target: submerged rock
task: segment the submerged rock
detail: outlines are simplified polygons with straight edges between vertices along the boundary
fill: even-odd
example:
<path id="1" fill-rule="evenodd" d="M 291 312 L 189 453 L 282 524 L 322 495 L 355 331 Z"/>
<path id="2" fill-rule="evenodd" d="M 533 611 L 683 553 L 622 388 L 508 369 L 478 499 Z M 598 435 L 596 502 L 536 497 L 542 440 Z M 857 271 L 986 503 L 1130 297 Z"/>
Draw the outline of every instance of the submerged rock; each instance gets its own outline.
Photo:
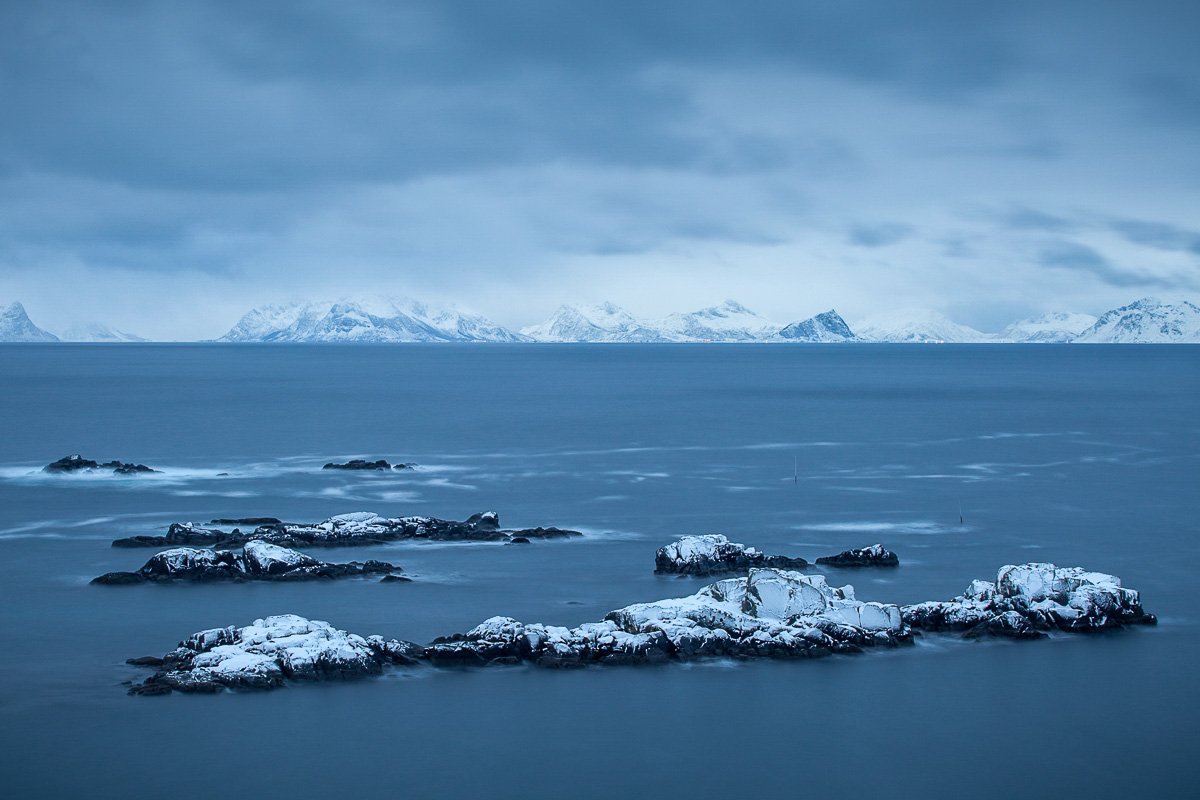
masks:
<path id="1" fill-rule="evenodd" d="M 905 622 L 912 627 L 935 631 L 966 631 L 968 636 L 997 635 L 1031 638 L 1041 631 L 1055 630 L 1081 632 L 1118 628 L 1132 624 L 1156 624 L 1156 617 L 1143 611 L 1138 591 L 1122 587 L 1119 577 L 1090 571 L 1078 567 L 1060 568 L 1046 562 L 1002 566 L 995 582 L 974 580 L 962 595 L 946 602 L 928 602 L 907 606 L 902 609 Z"/>
<path id="2" fill-rule="evenodd" d="M 884 548 L 882 544 L 876 544 L 863 548 L 846 550 L 834 556 L 821 557 L 816 560 L 817 564 L 839 567 L 898 566 L 899 560 L 896 554 Z"/>
<path id="3" fill-rule="evenodd" d="M 67 474 L 79 472 L 110 471 L 114 474 L 121 475 L 133 475 L 145 473 L 157 473 L 158 471 L 141 464 L 113 461 L 101 463 L 85 458 L 78 454 L 72 454 L 64 457 L 44 467 L 43 472 L 55 474 Z"/>
<path id="4" fill-rule="evenodd" d="M 1141 607 L 1136 591 L 1123 588 L 1116 577 L 1045 564 L 1002 567 L 996 583 L 975 580 L 964 595 L 949 602 L 904 606 L 855 600 L 853 587 L 830 588 L 823 576 L 766 568 L 752 568 L 746 576 L 718 581 L 687 597 L 631 605 L 611 612 L 600 621 L 567 628 L 494 616 L 467 632 L 438 638 L 426 646 L 374 636 L 362 637 L 292 615 L 265 618 L 243 628 L 222 628 L 195 633 L 157 662 L 152 656 L 137 660 L 159 671 L 129 691 L 134 694 L 156 694 L 166 690 L 215 691 L 225 687 L 275 688 L 287 679 L 318 680 L 376 675 L 388 664 L 427 663 L 436 666 L 473 666 L 528 663 L 559 668 L 600 664 L 649 664 L 710 657 L 757 658 L 795 658 L 857 652 L 869 646 L 894 646 L 912 641 L 911 628 L 966 630 L 969 636 L 1041 637 L 1049 626 L 1069 631 L 1093 630 L 1154 621 Z"/>
<path id="5" fill-rule="evenodd" d="M 809 565 L 805 559 L 766 555 L 742 544 L 729 541 L 723 534 L 707 534 L 703 535 L 684 536 L 677 541 L 656 550 L 655 573 L 705 576 L 719 574 L 745 572 L 752 568 L 804 569 Z"/>
<path id="6" fill-rule="evenodd" d="M 343 577 L 398 572 L 399 568 L 389 563 L 374 560 L 341 564 L 322 562 L 306 554 L 262 541 L 249 541 L 245 545 L 240 555 L 232 551 L 180 547 L 158 553 L 136 572 L 110 572 L 93 579 L 92 583 L 104 585 L 123 585 L 147 582 L 166 582 L 179 581 L 202 582 L 228 580 L 298 580 Z"/>
<path id="7" fill-rule="evenodd" d="M 117 540 L 112 543 L 114 547 L 164 546 L 175 545 L 214 545 L 235 546 L 251 541 L 264 541 L 288 547 L 367 545 L 400 540 L 458 541 L 487 541 L 506 542 L 521 537 L 528 540 L 576 537 L 583 535 L 579 532 L 555 527 L 505 530 L 500 528 L 498 514 L 494 512 L 477 513 L 464 521 L 453 521 L 421 516 L 386 518 L 372 512 L 359 512 L 335 516 L 319 523 L 286 523 L 277 521 L 261 524 L 248 533 L 238 528 L 227 531 L 194 523 L 172 523 L 165 537 L 135 536 Z"/>

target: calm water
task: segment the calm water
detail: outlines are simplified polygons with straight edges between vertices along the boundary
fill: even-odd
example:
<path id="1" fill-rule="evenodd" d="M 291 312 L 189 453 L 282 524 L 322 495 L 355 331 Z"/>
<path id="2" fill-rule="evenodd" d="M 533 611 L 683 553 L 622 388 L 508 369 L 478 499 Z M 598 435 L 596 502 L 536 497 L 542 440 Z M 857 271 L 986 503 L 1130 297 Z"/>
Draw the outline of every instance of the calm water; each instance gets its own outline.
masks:
<path id="1" fill-rule="evenodd" d="M 1199 747 L 1200 618 L 1193 601 L 1200 526 L 1200 348 L 1043 346 L 536 346 L 259 347 L 121 346 L 0 346 L 0 782 L 6 796 L 326 796 L 339 790 L 356 797 L 735 797 L 830 792 L 856 797 L 1189 796 Z M 405 670 L 358 683 L 292 687 L 272 693 L 130 698 L 121 684 L 147 673 L 124 665 L 126 657 L 162 653 L 194 631 L 292 611 L 352 630 L 424 641 L 498 615 L 573 625 L 629 603 L 691 593 L 704 583 L 653 576 L 653 550 L 679 534 L 716 531 L 770 551 L 811 557 L 880 541 L 899 553 L 903 567 L 891 572 L 829 572 L 833 582 L 854 584 L 861 599 L 901 602 L 948 598 L 1007 563 L 1044 560 L 1119 574 L 1162 619 L 1159 628 L 1030 643 L 975 643 L 925 636 L 915 648 L 814 661 L 548 671 L 523 667 L 470 671 Z M 491 508 L 509 525 L 555 524 L 585 530 L 586 540 L 521 547 L 408 545 L 319 552 L 333 560 L 374 557 L 400 562 L 414 583 L 90 587 L 86 581 L 104 571 L 137 568 L 153 551 L 112 550 L 112 537 L 161 532 L 169 521 L 259 514 L 309 521 L 352 510 L 460 518 Z M 167 471 L 154 478 L 42 478 L 38 467 L 72 452 L 147 463 Z M 418 462 L 420 471 L 382 475 L 322 474 L 321 462 L 355 456 Z"/>

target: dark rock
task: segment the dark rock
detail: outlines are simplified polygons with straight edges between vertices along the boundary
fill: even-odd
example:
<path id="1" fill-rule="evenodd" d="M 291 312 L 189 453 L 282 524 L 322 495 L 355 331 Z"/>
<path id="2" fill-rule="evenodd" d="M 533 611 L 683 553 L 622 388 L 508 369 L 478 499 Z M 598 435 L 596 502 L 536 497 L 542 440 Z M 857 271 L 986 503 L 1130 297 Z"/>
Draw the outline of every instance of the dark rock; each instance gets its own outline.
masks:
<path id="1" fill-rule="evenodd" d="M 991 636 L 1021 639 L 1029 639 L 1044 638 L 1047 634 L 1036 629 L 1028 619 L 1015 611 L 1007 611 L 995 615 L 969 629 L 963 634 L 963 638 L 971 639 Z"/>
<path id="2" fill-rule="evenodd" d="M 72 473 L 83 471 L 109 471 L 119 475 L 132 475 L 144 473 L 154 473 L 159 472 L 142 464 L 126 463 L 114 460 L 106 463 L 99 463 L 93 460 L 87 459 L 78 454 L 74 454 L 62 458 L 44 467 L 43 472 L 55 474 Z"/>
<path id="3" fill-rule="evenodd" d="M 209 524 L 216 525 L 252 525 L 256 526 L 267 525 L 275 525 L 282 524 L 282 521 L 277 518 L 271 517 L 248 517 L 246 518 L 224 518 L 211 520 Z"/>
<path id="4" fill-rule="evenodd" d="M 509 540 L 508 544 L 531 544 L 530 539 L 524 536 L 515 536 Z"/>
<path id="5" fill-rule="evenodd" d="M 383 577 L 380 581 L 382 583 L 389 583 L 412 582 L 411 578 L 402 575 L 388 574 Z"/>
<path id="6" fill-rule="evenodd" d="M 336 516 L 319 523 L 287 523 L 276 521 L 261 524 L 248 534 L 237 528 L 230 532 L 217 528 L 206 528 L 193 523 L 172 523 L 165 537 L 129 537 L 113 543 L 122 547 L 176 545 L 194 545 L 232 547 L 251 541 L 263 541 L 286 547 L 342 546 L 375 544 L 401 540 L 457 541 L 510 541 L 514 538 L 539 539 L 569 538 L 583 536 L 577 531 L 548 527 L 508 530 L 501 529 L 498 515 L 494 512 L 477 513 L 464 521 L 445 520 L 429 517 L 384 518 L 368 511 Z"/>
<path id="7" fill-rule="evenodd" d="M 135 658 L 127 659 L 126 663 L 133 666 L 150 667 L 161 667 L 163 664 L 163 658 L 154 656 L 144 656 Z"/>
<path id="8" fill-rule="evenodd" d="M 109 572 L 95 578 L 89 583 L 101 585 L 125 585 L 145 582 L 146 578 L 139 573 L 135 572 Z"/>
<path id="9" fill-rule="evenodd" d="M 893 567 L 899 565 L 899 560 L 895 553 L 885 549 L 881 544 L 875 544 L 864 548 L 846 550 L 834 556 L 820 557 L 815 562 L 819 564 L 843 568 L 872 566 L 883 567 Z"/>
<path id="10" fill-rule="evenodd" d="M 418 465 L 414 463 L 401 463 L 393 466 L 393 470 L 398 470 L 415 469 Z"/>
<path id="11" fill-rule="evenodd" d="M 386 460 L 368 461 L 361 459 L 355 459 L 344 463 L 326 463 L 322 468 L 328 470 L 389 470 L 393 468 Z"/>

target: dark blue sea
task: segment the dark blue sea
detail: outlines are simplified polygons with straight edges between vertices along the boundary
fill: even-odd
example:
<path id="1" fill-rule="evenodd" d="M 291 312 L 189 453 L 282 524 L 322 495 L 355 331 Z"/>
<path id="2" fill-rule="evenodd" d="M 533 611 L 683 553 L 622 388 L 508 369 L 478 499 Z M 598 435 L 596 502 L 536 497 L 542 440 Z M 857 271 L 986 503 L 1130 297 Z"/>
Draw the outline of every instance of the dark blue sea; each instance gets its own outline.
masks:
<path id="1" fill-rule="evenodd" d="M 1200 746 L 1200 592 L 1200 346 L 448 345 L 406 346 L 0 345 L 0 788 L 5 797 L 701 798 L 830 796 L 955 798 L 1192 796 Z M 973 642 L 926 634 L 915 647 L 799 662 L 715 662 L 647 668 L 396 670 L 379 679 L 220 695 L 127 697 L 125 683 L 147 675 L 124 659 L 165 652 L 191 632 L 290 611 L 360 633 L 425 641 L 498 615 L 571 626 L 631 603 L 693 593 L 704 581 L 654 576 L 654 549 L 684 533 L 720 532 L 769 552 L 814 557 L 881 541 L 903 561 L 895 571 L 826 570 L 833 584 L 853 583 L 860 599 L 903 603 L 951 597 L 1010 562 L 1045 561 L 1118 574 L 1160 618 L 1159 627 L 1030 642 Z M 584 539 L 522 546 L 409 544 L 317 552 L 329 560 L 380 558 L 399 563 L 415 581 L 90 587 L 99 573 L 138 568 L 154 551 L 111 549 L 114 537 L 162 533 L 169 522 L 255 515 L 307 521 L 360 510 L 457 518 L 495 509 L 506 526 L 556 525 L 585 531 Z M 164 470 L 157 476 L 42 476 L 40 466 L 71 453 L 143 463 Z M 418 463 L 417 470 L 369 475 L 321 471 L 323 462 L 360 456 Z"/>

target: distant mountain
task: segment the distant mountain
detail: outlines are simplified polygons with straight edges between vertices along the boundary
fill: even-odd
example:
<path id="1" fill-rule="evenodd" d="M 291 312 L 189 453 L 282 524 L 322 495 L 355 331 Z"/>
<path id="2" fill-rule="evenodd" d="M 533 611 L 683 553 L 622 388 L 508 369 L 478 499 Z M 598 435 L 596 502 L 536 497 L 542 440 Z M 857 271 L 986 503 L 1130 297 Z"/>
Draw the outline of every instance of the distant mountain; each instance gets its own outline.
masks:
<path id="1" fill-rule="evenodd" d="M 836 311 L 832 309 L 808 319 L 788 325 L 777 333 L 778 337 L 792 341 L 803 342 L 833 343 L 840 342 L 859 342 L 863 340 L 853 332 L 844 320 Z"/>
<path id="2" fill-rule="evenodd" d="M 97 342 L 106 343 L 129 342 L 143 342 L 148 341 L 140 336 L 118 330 L 98 322 L 90 322 L 73 325 L 61 334 L 60 340 L 67 342 Z"/>
<path id="3" fill-rule="evenodd" d="M 662 332 L 666 339 L 677 341 L 744 342 L 763 341 L 772 337 L 780 330 L 780 326 L 764 318 L 733 300 L 727 300 L 720 305 L 703 309 L 693 312 L 672 314 L 656 322 L 651 322 L 650 326 Z"/>
<path id="4" fill-rule="evenodd" d="M 1143 298 L 1127 305 L 1108 311 L 1072 341 L 1083 343 L 1200 343 L 1200 308 L 1188 301 L 1181 301 L 1172 304 L 1164 303 L 1152 298 Z"/>
<path id="5" fill-rule="evenodd" d="M 1083 331 L 1095 323 L 1098 319 L 1090 314 L 1055 312 L 1050 312 L 1034 318 L 1024 319 L 1011 324 L 998 334 L 998 339 L 1006 342 L 1037 343 L 1062 343 L 1072 341 Z"/>
<path id="6" fill-rule="evenodd" d="M 867 341 L 906 343 L 931 343 L 935 342 L 958 343 L 969 343 L 993 341 L 992 337 L 975 329 L 954 322 L 938 312 L 927 310 L 897 311 L 870 318 L 854 325 L 858 335 Z"/>
<path id="7" fill-rule="evenodd" d="M 0 342 L 54 342 L 59 341 L 58 337 L 36 326 L 29 318 L 23 305 L 19 302 L 14 302 L 5 308 L 0 308 Z"/>
<path id="8" fill-rule="evenodd" d="M 404 298 L 370 298 L 263 306 L 249 312 L 218 341 L 231 342 L 420 342 L 459 341 L 515 342 L 527 339 L 480 316 L 462 312 L 452 307 L 433 306 Z"/>
<path id="9" fill-rule="evenodd" d="M 728 300 L 720 305 L 686 313 L 676 313 L 657 320 L 640 320 L 620 307 L 608 302 L 587 306 L 562 306 L 546 322 L 522 329 L 523 334 L 537 341 L 550 342 L 730 342 L 765 341 L 777 333 L 780 327 L 734 301 Z"/>
<path id="10" fill-rule="evenodd" d="M 625 310 L 609 302 L 587 306 L 562 305 L 546 322 L 521 329 L 521 334 L 535 341 L 548 342 L 654 342 L 669 341 L 661 331 L 646 326 Z"/>

